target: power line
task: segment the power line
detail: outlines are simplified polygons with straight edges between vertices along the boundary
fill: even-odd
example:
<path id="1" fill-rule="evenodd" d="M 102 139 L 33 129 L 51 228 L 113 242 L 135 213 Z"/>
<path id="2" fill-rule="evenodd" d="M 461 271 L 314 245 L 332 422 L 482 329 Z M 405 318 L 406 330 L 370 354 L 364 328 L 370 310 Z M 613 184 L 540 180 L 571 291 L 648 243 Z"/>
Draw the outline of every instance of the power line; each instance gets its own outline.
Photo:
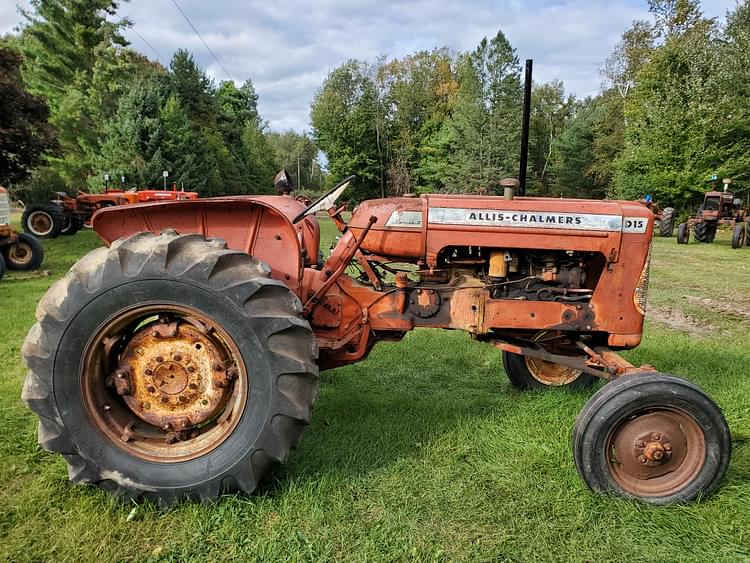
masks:
<path id="1" fill-rule="evenodd" d="M 164 59 L 158 51 L 154 48 L 152 44 L 145 39 L 139 32 L 135 30 L 134 26 L 130 26 L 130 30 L 138 37 L 155 53 L 158 59 L 164 60 Z"/>
<path id="2" fill-rule="evenodd" d="M 179 5 L 176 0 L 172 0 L 173 3 L 178 10 L 190 26 L 217 63 L 221 68 L 230 80 L 234 81 L 234 80 L 215 54 L 208 45 L 191 21 L 187 15 L 182 9 Z"/>

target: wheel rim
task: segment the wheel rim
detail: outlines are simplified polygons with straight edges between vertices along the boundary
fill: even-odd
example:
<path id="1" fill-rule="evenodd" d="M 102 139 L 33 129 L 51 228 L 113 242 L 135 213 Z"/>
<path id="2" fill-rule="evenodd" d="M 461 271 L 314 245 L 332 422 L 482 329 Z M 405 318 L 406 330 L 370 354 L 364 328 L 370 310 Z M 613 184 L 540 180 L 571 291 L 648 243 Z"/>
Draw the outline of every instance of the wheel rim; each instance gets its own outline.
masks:
<path id="1" fill-rule="evenodd" d="M 61 229 L 61 233 L 65 233 L 69 231 L 71 229 L 72 225 L 72 221 L 71 217 L 66 214 L 63 221 L 63 225 Z"/>
<path id="2" fill-rule="evenodd" d="M 119 313 L 100 328 L 86 346 L 80 381 L 87 413 L 98 429 L 116 446 L 139 458 L 168 463 L 193 459 L 214 450 L 234 431 L 242 416 L 248 398 L 248 376 L 238 348 L 229 335 L 210 317 L 189 308 L 175 305 L 141 305 Z"/>
<path id="3" fill-rule="evenodd" d="M 582 375 L 582 371 L 553 362 L 527 356 L 525 356 L 525 362 L 531 376 L 541 383 L 548 386 L 561 386 L 569 384 L 575 381 Z M 557 332 L 543 332 L 535 337 L 533 340 L 544 345 L 545 343 L 555 351 L 555 342 L 565 337 Z"/>
<path id="4" fill-rule="evenodd" d="M 34 211 L 29 215 L 27 223 L 30 230 L 33 234 L 42 237 L 48 235 L 52 230 L 54 225 L 54 221 L 49 213 L 42 211 Z"/>
<path id="5" fill-rule="evenodd" d="M 33 250 L 29 244 L 19 240 L 18 242 L 10 246 L 7 256 L 9 262 L 17 266 L 25 266 L 31 263 L 33 259 Z"/>
<path id="6" fill-rule="evenodd" d="M 608 466 L 612 477 L 624 491 L 635 496 L 666 496 L 678 492 L 694 479 L 705 464 L 706 439 L 695 418 L 678 409 L 657 408 L 642 411 L 621 422 L 610 435 L 607 441 Z"/>

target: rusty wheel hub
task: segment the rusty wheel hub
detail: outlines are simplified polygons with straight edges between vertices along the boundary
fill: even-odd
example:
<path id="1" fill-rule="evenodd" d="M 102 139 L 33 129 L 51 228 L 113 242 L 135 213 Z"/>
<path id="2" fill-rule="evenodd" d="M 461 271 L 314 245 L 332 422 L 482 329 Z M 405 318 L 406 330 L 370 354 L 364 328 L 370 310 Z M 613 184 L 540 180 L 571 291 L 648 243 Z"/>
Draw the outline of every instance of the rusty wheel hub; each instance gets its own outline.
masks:
<path id="1" fill-rule="evenodd" d="M 247 374 L 237 348 L 229 336 L 209 318 L 182 306 L 138 306 L 108 323 L 91 341 L 84 356 L 84 371 L 81 376 L 85 402 L 94 422 L 114 443 L 140 457 L 167 462 L 194 458 L 215 448 L 233 431 L 243 412 L 248 390 Z"/>
<path id="2" fill-rule="evenodd" d="M 124 373 L 129 376 L 129 393 L 123 393 L 123 398 L 133 413 L 146 422 L 167 430 L 175 429 L 186 430 L 201 424 L 216 416 L 225 403 L 230 391 L 228 375 L 237 369 L 225 369 L 226 360 L 219 346 L 194 326 L 186 323 L 162 324 L 144 327 L 129 341 L 123 352 L 115 378 Z"/>
<path id="3" fill-rule="evenodd" d="M 556 363 L 537 358 L 526 356 L 525 359 L 526 365 L 530 373 L 536 380 L 545 385 L 550 386 L 563 386 L 572 383 L 582 375 L 582 371 Z M 567 338 L 556 331 L 545 331 L 535 336 L 534 341 L 539 343 L 547 350 L 551 352 L 565 354 L 567 350 L 566 344 L 568 344 Z"/>
<path id="4" fill-rule="evenodd" d="M 607 450 L 610 455 L 610 469 L 614 478 L 626 491 L 639 495 L 664 496 L 677 491 L 694 478 L 705 462 L 706 446 L 703 433 L 695 420 L 690 416 L 682 412 L 660 409 L 640 414 L 623 422 L 610 436 Z"/>
<path id="5" fill-rule="evenodd" d="M 8 253 L 8 258 L 14 263 L 18 265 L 26 265 L 30 263 L 33 257 L 33 252 L 31 246 L 28 244 L 19 240 L 18 242 L 10 246 Z"/>
<path id="6" fill-rule="evenodd" d="M 34 234 L 40 235 L 44 235 L 48 233 L 52 230 L 52 224 L 53 222 L 51 216 L 45 212 L 41 211 L 36 211 L 31 214 L 28 220 Z"/>

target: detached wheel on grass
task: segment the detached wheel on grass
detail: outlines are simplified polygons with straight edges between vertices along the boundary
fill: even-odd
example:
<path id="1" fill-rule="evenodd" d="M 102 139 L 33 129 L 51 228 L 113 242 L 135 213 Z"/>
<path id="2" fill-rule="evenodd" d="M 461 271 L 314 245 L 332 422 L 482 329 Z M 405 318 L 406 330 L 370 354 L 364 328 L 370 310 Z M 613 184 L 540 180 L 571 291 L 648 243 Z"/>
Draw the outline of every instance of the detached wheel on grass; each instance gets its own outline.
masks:
<path id="1" fill-rule="evenodd" d="M 734 227 L 733 232 L 731 244 L 733 249 L 738 249 L 745 245 L 746 239 L 746 228 L 744 224 L 739 224 Z"/>
<path id="2" fill-rule="evenodd" d="M 32 235 L 25 233 L 18 234 L 17 242 L 3 247 L 2 254 L 9 269 L 14 270 L 26 271 L 36 269 L 42 264 L 44 257 L 44 250 L 40 242 Z"/>
<path id="3" fill-rule="evenodd" d="M 243 253 L 226 249 L 226 242 L 170 232 L 157 236 L 144 232 L 88 254 L 51 288 L 38 307 L 38 322 L 29 333 L 22 351 L 30 371 L 24 384 L 23 399 L 39 416 L 39 444 L 46 450 L 63 454 L 73 482 L 94 484 L 123 498 L 145 497 L 167 506 L 183 498 L 214 499 L 226 492 L 252 493 L 273 468 L 284 461 L 300 439 L 318 392 L 317 348 L 309 323 L 301 317 L 300 300 L 283 284 L 270 278 L 269 266 Z"/>
<path id="4" fill-rule="evenodd" d="M 606 385 L 591 398 L 579 415 L 573 433 L 573 455 L 578 473 L 593 492 L 612 493 L 654 504 L 666 504 L 692 501 L 715 492 L 725 474 L 730 460 L 731 445 L 729 428 L 718 406 L 696 385 L 670 375 L 646 372 L 622 377 Z"/>
<path id="5" fill-rule="evenodd" d="M 65 214 L 62 208 L 55 203 L 49 202 L 28 205 L 22 215 L 22 222 L 23 230 L 39 238 L 55 238 L 59 235 L 65 224 Z"/>
<path id="6" fill-rule="evenodd" d="M 675 209 L 671 207 L 668 207 L 663 210 L 662 217 L 659 227 L 659 232 L 661 237 L 671 237 L 674 231 L 675 213 Z"/>
<path id="7" fill-rule="evenodd" d="M 540 389 L 554 387 L 566 387 L 579 388 L 590 387 L 594 382 L 596 378 L 579 370 L 556 363 L 503 351 L 503 366 L 509 380 L 514 387 L 523 390 Z M 564 347 L 564 342 L 560 342 L 563 337 L 557 332 L 545 332 L 536 336 L 534 340 L 546 348 L 550 347 L 552 351 L 564 353 L 564 350 L 559 350 L 554 347 Z"/>
<path id="8" fill-rule="evenodd" d="M 677 244 L 688 244 L 690 235 L 690 232 L 687 223 L 682 223 L 678 226 L 677 235 Z"/>

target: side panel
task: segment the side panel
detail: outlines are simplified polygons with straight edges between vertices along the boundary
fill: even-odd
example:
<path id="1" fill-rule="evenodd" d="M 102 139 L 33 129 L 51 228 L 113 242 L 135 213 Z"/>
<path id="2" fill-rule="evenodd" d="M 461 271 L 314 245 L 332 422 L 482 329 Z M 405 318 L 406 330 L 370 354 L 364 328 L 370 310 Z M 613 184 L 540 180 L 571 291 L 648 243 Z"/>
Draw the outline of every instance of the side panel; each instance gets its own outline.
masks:
<path id="1" fill-rule="evenodd" d="M 190 233 L 200 234 L 208 238 L 214 237 L 224 239 L 230 248 L 247 253 L 267 263 L 272 268 L 272 277 L 282 281 L 294 291 L 299 292 L 303 266 L 301 244 L 304 233 L 303 223 L 293 226 L 286 212 L 292 213 L 297 206 L 291 205 L 289 210 L 270 202 L 247 198 L 219 198 L 190 201 L 176 201 L 165 203 L 138 204 L 101 210 L 95 214 L 92 221 L 94 229 L 105 243 L 110 244 L 117 239 L 141 232 L 151 232 L 158 233 L 165 229 L 174 229 L 181 234 Z"/>

